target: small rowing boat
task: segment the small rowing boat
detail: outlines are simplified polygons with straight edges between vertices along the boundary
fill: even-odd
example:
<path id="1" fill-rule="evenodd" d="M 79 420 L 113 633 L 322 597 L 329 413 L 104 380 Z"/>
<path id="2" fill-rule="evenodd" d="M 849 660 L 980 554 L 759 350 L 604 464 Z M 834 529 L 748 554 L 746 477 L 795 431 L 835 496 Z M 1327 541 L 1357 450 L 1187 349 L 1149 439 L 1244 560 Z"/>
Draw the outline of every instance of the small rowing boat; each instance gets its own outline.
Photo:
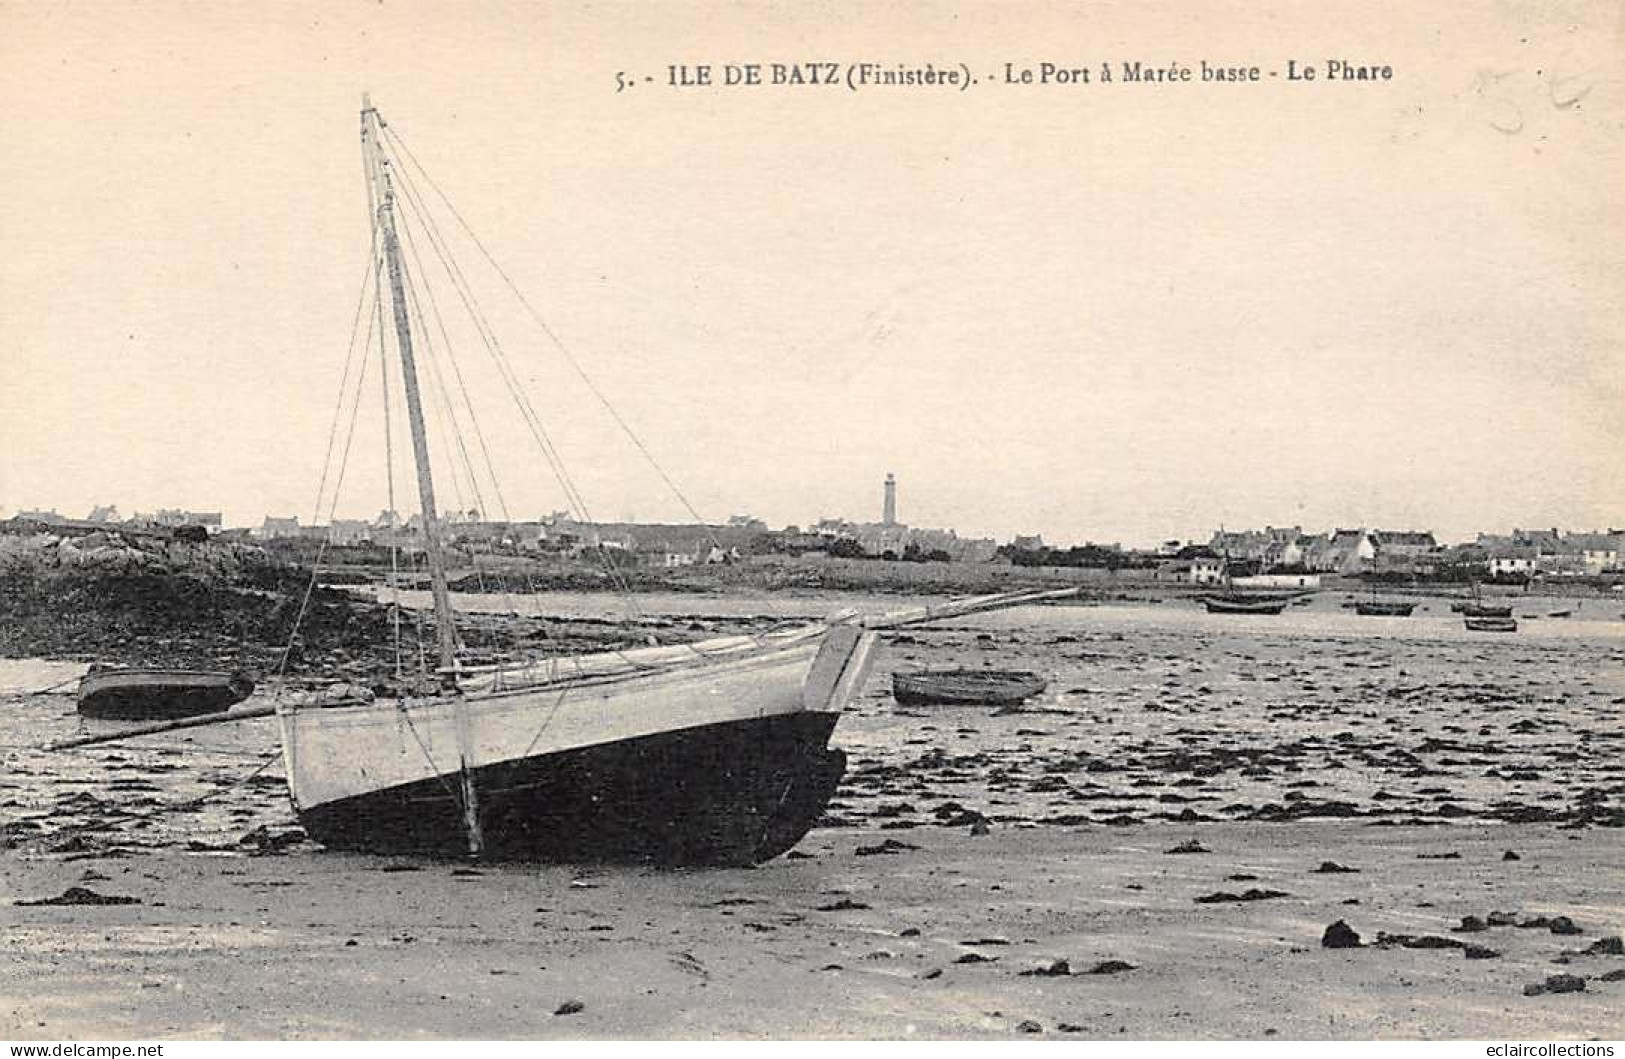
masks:
<path id="1" fill-rule="evenodd" d="M 229 672 L 131 667 L 127 668 L 94 668 L 81 679 L 78 692 L 78 712 L 87 717 L 122 720 L 152 720 L 188 717 L 222 711 L 248 697 L 256 685 L 247 675 L 240 672 Z"/>
<path id="2" fill-rule="evenodd" d="M 1516 632 L 1518 628 L 1517 620 L 1508 616 L 1467 616 L 1465 620 L 1465 626 L 1468 631 L 1491 632 Z"/>
<path id="3" fill-rule="evenodd" d="M 894 673 L 893 692 L 897 703 L 907 706 L 940 705 L 986 705 L 1003 706 L 1016 705 L 1042 692 L 1048 684 L 1045 679 L 1030 671 L 960 669 L 956 670 L 926 670 Z"/>
<path id="4" fill-rule="evenodd" d="M 1205 595 L 1199 598 L 1209 614 L 1249 614 L 1276 615 L 1282 613 L 1292 598 L 1276 595 L 1229 592 L 1221 594 Z"/>
<path id="5" fill-rule="evenodd" d="M 1357 614 L 1363 616 L 1379 616 L 1410 617 L 1417 606 L 1416 602 L 1397 600 L 1369 599 L 1356 602 L 1354 608 Z"/>

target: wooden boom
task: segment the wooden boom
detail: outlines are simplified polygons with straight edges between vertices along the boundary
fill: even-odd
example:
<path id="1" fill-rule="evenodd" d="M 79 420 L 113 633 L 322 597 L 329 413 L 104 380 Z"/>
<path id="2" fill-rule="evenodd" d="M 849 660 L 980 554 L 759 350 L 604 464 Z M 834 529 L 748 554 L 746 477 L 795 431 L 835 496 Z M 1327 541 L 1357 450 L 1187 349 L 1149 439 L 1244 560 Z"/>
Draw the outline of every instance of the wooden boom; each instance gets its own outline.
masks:
<path id="1" fill-rule="evenodd" d="M 126 728 L 116 732 L 77 737 L 48 744 L 43 749 L 47 751 L 55 751 L 124 740 L 133 737 L 181 729 L 266 717 L 275 715 L 277 708 L 273 703 L 239 710 L 199 715 L 183 719 L 149 724 Z"/>
<path id="2" fill-rule="evenodd" d="M 946 603 L 901 609 L 862 619 L 860 623 L 868 629 L 890 629 L 1021 606 L 1026 604 L 1078 596 L 1085 587 L 1080 585 L 1061 589 L 1037 590 L 997 594 L 950 601 Z"/>

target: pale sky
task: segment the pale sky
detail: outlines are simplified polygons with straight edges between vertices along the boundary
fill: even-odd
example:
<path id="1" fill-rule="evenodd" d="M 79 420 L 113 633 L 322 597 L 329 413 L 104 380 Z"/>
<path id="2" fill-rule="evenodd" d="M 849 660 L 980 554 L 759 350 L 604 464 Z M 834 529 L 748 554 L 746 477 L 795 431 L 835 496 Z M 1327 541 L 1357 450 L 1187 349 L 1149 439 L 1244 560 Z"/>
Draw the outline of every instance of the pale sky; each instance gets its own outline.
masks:
<path id="1" fill-rule="evenodd" d="M 60 4 L 0 3 L 0 510 L 193 507 L 246 526 L 268 513 L 310 518 L 369 243 L 356 116 L 365 90 L 508 272 L 706 518 L 748 511 L 775 525 L 833 515 L 878 520 L 883 474 L 897 473 L 902 521 L 975 534 L 1144 543 L 1266 523 L 1430 528 L 1448 540 L 1519 525 L 1595 528 L 1625 524 L 1625 83 L 1625 9 L 1616 3 L 1238 4 Z M 682 509 L 478 259 L 458 254 L 595 517 L 682 520 Z M 667 65 L 799 61 L 967 65 L 972 88 L 666 87 Z M 461 352 L 511 513 L 534 518 L 566 504 L 477 347 Z M 1279 71 L 1257 84 L 1002 85 L 1003 67 L 1203 61 Z M 384 505 L 376 413 L 361 417 L 339 515 L 371 515 Z M 1390 82 L 1325 83 L 1330 58 L 1393 66 Z M 1323 80 L 1286 83 L 1288 58 Z M 617 94 L 616 72 L 655 78 Z"/>

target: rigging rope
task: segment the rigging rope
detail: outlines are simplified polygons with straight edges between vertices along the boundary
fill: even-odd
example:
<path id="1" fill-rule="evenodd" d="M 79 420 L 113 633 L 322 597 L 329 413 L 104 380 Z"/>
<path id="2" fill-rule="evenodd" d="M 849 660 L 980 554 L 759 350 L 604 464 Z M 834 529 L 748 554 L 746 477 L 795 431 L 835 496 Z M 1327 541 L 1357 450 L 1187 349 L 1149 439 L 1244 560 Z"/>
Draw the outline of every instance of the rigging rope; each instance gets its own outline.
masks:
<path id="1" fill-rule="evenodd" d="M 402 224 L 401 228 L 411 257 L 420 275 L 424 277 L 423 292 L 441 337 L 471 424 L 473 428 L 499 508 L 505 521 L 511 522 L 512 518 L 498 480 L 487 441 L 473 406 L 461 368 L 455 354 L 455 345 L 451 340 L 431 284 L 427 283 L 427 271 L 424 267 L 409 225 Z M 419 309 L 420 324 L 422 314 Z"/>
<path id="2" fill-rule="evenodd" d="M 592 517 L 584 498 L 566 469 L 562 458 L 525 391 L 498 338 L 478 306 L 460 267 L 451 254 L 433 218 L 425 208 L 408 172 L 404 168 L 396 167 L 404 200 L 417 219 L 498 370 L 499 375 L 565 494 L 568 503 L 579 512 L 585 522 L 592 523 Z M 610 580 L 622 594 L 628 608 L 635 616 L 637 607 L 628 582 L 609 557 L 606 550 L 600 547 L 595 553 Z"/>
<path id="3" fill-rule="evenodd" d="M 322 500 L 331 466 L 334 446 L 343 405 L 357 349 L 355 342 L 359 329 L 361 315 L 367 304 L 366 291 L 369 278 L 376 282 L 376 254 L 369 247 L 369 256 L 358 293 L 358 300 L 352 326 L 344 369 L 330 424 L 330 430 L 323 462 L 313 513 L 313 517 L 319 516 Z M 363 345 L 370 345 L 371 325 L 369 320 L 368 339 Z M 373 239 L 376 243 L 376 231 Z"/>
<path id="4" fill-rule="evenodd" d="M 367 270 L 363 277 L 356 315 L 353 321 L 345 369 L 331 426 L 323 472 L 318 489 L 312 521 L 319 524 L 322 498 L 332 460 L 332 453 L 352 361 L 357 359 L 357 350 L 370 347 L 373 328 L 369 313 L 367 334 L 360 346 L 356 345 L 359 323 L 366 301 L 368 275 L 375 275 L 377 232 L 375 223 Z M 310 604 L 329 541 L 324 536 L 319 548 L 276 669 L 277 695 L 281 694 L 280 682 L 284 676 L 301 626 Z M 346 468 L 369 358 L 363 353 L 359 358 L 360 366 L 357 374 L 349 424 L 333 487 L 330 512 L 335 509 Z"/>
<path id="5" fill-rule="evenodd" d="M 501 278 L 576 374 L 651 466 L 693 519 L 702 526 L 709 526 L 704 519 L 638 435 L 624 419 L 550 326 L 487 249 L 443 191 L 427 172 L 394 128 L 386 125 L 382 134 L 394 144 L 434 191 L 485 259 Z M 713 534 L 708 534 L 717 548 L 722 547 Z"/>
<path id="6" fill-rule="evenodd" d="M 469 394 L 464 376 L 431 283 L 411 229 L 403 215 L 400 227 L 417 274 L 423 278 L 422 293 L 440 335 L 442 349 L 456 379 L 468 420 L 472 426 L 503 521 L 511 527 L 513 519 L 496 473 L 485 434 Z M 425 334 L 425 343 L 431 354 L 431 364 L 438 395 L 451 417 L 470 480 L 475 483 L 477 501 L 483 511 L 485 507 L 483 496 L 479 495 L 475 472 L 469 457 L 460 424 L 455 416 L 454 405 L 439 366 L 439 355 L 429 341 L 428 330 L 423 321 L 424 314 L 415 288 L 409 288 L 420 328 Z M 504 573 L 499 566 L 495 572 L 499 592 L 507 606 L 516 614 L 522 613 L 511 593 Z M 480 590 L 485 591 L 484 574 L 475 556 L 471 553 Z M 511 629 L 515 651 L 519 648 L 519 629 Z M 534 585 L 531 581 L 533 604 L 535 600 Z M 540 614 L 539 604 L 533 608 Z"/>
<path id="7" fill-rule="evenodd" d="M 456 278 L 452 276 L 445 257 L 434 243 L 435 236 L 427 231 L 433 219 L 427 217 L 403 182 L 402 190 L 411 213 L 403 212 L 401 230 L 418 275 L 424 279 L 422 292 L 441 337 L 441 348 L 450 364 L 470 423 L 473 427 L 491 485 L 504 521 L 511 526 L 513 519 L 499 480 L 481 422 L 468 391 L 467 384 L 443 315 L 439 309 L 433 285 L 427 281 L 428 274 L 407 217 L 415 217 L 424 228 L 431 245 L 455 287 Z M 506 605 L 516 614 L 522 613 L 511 593 L 502 570 L 498 568 L 495 572 L 499 591 Z M 435 381 L 441 389 L 440 396 L 449 409 L 452 403 L 436 358 L 433 363 Z M 536 616 L 544 620 L 534 581 L 527 570 L 525 576 Z M 471 480 L 475 477 L 459 424 L 457 428 L 459 446 L 462 450 Z M 481 591 L 484 592 L 484 575 L 476 559 L 475 568 Z M 423 324 L 423 313 L 420 303 L 417 308 L 420 329 L 424 330 L 427 339 L 427 329 Z M 514 650 L 520 647 L 518 629 L 512 629 Z M 468 309 L 469 300 L 460 289 L 458 293 Z M 415 303 L 417 299 L 416 289 L 411 287 Z M 484 507 L 483 498 L 479 498 L 480 506 Z"/>
<path id="8" fill-rule="evenodd" d="M 438 402 L 436 425 L 443 441 L 448 432 L 446 422 L 450 423 L 449 432 L 461 457 L 475 503 L 473 511 L 483 518 L 485 503 L 472 462 L 469 457 L 464 434 L 439 365 L 440 356 L 430 337 L 417 291 L 403 262 L 402 266 L 403 284 L 411 311 L 417 322 L 426 359 L 430 366 L 432 391 Z M 485 574 L 472 550 L 469 556 L 473 564 L 478 590 L 483 595 L 486 591 Z M 498 571 L 497 587 L 505 603 L 517 612 L 518 608 L 507 590 L 506 583 Z M 456 476 L 456 466 L 452 463 L 452 483 L 460 508 L 466 504 Z M 400 228 L 412 253 L 415 254 L 409 228 L 403 224 Z M 447 358 L 455 365 L 455 357 L 449 344 L 445 348 Z M 432 305 L 432 292 L 425 282 L 424 290 Z M 468 415 L 472 421 L 474 417 L 472 406 L 468 406 Z"/>

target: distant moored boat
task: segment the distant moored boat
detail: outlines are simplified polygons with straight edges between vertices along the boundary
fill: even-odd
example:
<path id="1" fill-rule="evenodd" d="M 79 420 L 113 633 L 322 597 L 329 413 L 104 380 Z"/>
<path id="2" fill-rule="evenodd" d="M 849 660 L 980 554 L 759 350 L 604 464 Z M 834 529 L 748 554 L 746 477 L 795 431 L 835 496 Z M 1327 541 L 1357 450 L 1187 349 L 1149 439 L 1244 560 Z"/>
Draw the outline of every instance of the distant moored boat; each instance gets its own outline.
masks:
<path id="1" fill-rule="evenodd" d="M 1228 592 L 1220 594 L 1199 596 L 1208 613 L 1217 614 L 1255 614 L 1272 615 L 1281 614 L 1292 599 L 1286 596 Z"/>
<path id="2" fill-rule="evenodd" d="M 1406 617 L 1411 616 L 1417 605 L 1414 601 L 1370 599 L 1357 602 L 1353 607 L 1360 616 L 1391 616 Z"/>
<path id="3" fill-rule="evenodd" d="M 1512 605 L 1484 604 L 1479 584 L 1474 582 L 1471 589 L 1472 593 L 1469 599 L 1452 604 L 1451 610 L 1461 613 L 1467 618 L 1495 618 L 1508 619 L 1512 618 Z"/>

